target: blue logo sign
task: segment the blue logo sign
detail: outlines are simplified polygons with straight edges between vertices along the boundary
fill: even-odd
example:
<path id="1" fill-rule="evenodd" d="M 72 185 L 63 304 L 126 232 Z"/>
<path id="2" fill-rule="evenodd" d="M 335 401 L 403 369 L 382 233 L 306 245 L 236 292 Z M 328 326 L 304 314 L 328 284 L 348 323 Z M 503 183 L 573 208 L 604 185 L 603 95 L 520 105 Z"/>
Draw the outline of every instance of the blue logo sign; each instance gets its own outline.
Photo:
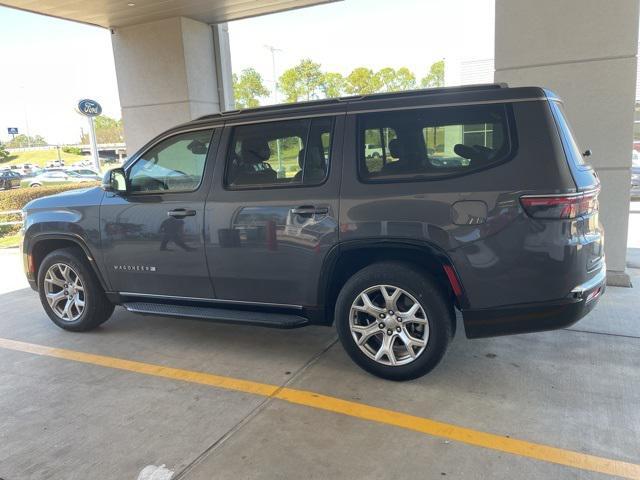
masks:
<path id="1" fill-rule="evenodd" d="M 99 103 L 93 100 L 87 99 L 83 99 L 78 102 L 78 109 L 79 113 L 85 116 L 90 117 L 94 117 L 100 115 L 102 112 L 102 108 Z"/>
<path id="2" fill-rule="evenodd" d="M 19 132 L 17 127 L 8 127 L 7 130 L 9 135 L 17 135 Z"/>

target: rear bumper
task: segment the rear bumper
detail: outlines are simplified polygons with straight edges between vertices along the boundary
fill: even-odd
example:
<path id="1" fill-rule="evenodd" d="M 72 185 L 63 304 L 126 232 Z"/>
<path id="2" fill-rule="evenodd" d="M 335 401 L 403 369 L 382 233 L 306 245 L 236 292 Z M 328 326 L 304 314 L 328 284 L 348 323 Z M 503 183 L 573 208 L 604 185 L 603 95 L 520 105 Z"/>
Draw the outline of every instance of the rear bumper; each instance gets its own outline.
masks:
<path id="1" fill-rule="evenodd" d="M 606 267 L 603 262 L 600 272 L 589 281 L 575 287 L 568 296 L 560 300 L 530 304 L 521 304 L 489 309 L 462 310 L 466 336 L 470 338 L 477 338 L 526 333 L 565 328 L 577 322 L 591 311 L 598 302 L 605 290 L 606 284 Z"/>

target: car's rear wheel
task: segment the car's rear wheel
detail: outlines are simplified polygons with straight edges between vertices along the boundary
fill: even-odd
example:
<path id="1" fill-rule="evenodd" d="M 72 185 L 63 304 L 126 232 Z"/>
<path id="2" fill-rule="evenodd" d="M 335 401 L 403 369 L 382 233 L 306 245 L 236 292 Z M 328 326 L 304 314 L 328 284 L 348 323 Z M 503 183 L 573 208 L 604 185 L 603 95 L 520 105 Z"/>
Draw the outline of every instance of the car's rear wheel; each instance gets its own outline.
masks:
<path id="1" fill-rule="evenodd" d="M 453 309 L 446 296 L 432 279 L 408 265 L 395 262 L 385 262 L 371 265 L 353 275 L 346 283 L 338 296 L 335 312 L 336 325 L 341 342 L 349 355 L 360 367 L 377 376 L 393 380 L 407 380 L 419 377 L 431 371 L 442 359 L 452 335 Z"/>
<path id="2" fill-rule="evenodd" d="M 38 280 L 39 293 L 42 305 L 50 319 L 61 328 L 72 331 L 82 331 L 91 330 L 109 319 L 114 309 L 114 305 L 107 299 L 96 275 L 88 264 L 83 252 L 77 248 L 67 248 L 54 251 L 45 257 L 39 269 Z"/>

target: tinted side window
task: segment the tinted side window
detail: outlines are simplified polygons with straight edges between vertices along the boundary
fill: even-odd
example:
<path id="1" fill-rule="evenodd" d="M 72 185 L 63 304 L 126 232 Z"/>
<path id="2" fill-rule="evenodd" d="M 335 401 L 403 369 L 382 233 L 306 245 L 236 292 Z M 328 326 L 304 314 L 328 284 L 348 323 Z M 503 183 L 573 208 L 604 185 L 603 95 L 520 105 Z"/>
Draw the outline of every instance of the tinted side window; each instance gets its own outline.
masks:
<path id="1" fill-rule="evenodd" d="M 392 140 L 396 139 L 397 135 L 394 129 L 389 127 L 382 128 L 373 128 L 364 130 L 364 157 L 367 171 L 371 173 L 378 173 L 386 166 L 398 160 L 390 150 L 389 145 Z"/>
<path id="2" fill-rule="evenodd" d="M 561 136 L 567 157 L 571 159 L 577 167 L 587 167 L 588 165 L 583 156 L 580 149 L 577 144 L 573 131 L 567 119 L 561 104 L 552 100 L 550 103 L 557 125 L 561 132 Z"/>
<path id="3" fill-rule="evenodd" d="M 327 176 L 330 162 L 332 126 L 334 121 L 330 118 L 319 118 L 263 123 L 240 126 L 234 128 L 228 155 L 225 183 L 229 188 L 240 188 L 274 186 L 314 185 L 323 183 Z"/>
<path id="4" fill-rule="evenodd" d="M 410 110 L 362 114 L 358 118 L 360 154 L 359 170 L 361 178 L 366 181 L 398 179 L 430 179 L 470 171 L 503 161 L 512 153 L 505 105 L 482 105 Z"/>
<path id="5" fill-rule="evenodd" d="M 128 173 L 130 188 L 131 192 L 144 193 L 162 193 L 187 192 L 196 190 L 201 183 L 207 154 L 213 130 L 202 130 L 173 136 L 159 143 L 146 152 L 133 164 Z"/>

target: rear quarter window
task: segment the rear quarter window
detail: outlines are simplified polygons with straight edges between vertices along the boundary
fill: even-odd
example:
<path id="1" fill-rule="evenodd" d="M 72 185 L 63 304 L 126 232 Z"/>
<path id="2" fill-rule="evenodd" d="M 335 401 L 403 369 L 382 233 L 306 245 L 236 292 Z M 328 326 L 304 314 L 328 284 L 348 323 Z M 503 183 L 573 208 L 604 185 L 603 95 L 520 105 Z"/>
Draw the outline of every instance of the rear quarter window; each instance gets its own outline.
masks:
<path id="1" fill-rule="evenodd" d="M 559 102 L 551 101 L 550 103 L 554 117 L 561 134 L 561 137 L 566 156 L 579 168 L 591 168 L 585 160 L 581 150 L 577 143 L 572 129 L 567 119 L 562 106 Z"/>
<path id="2" fill-rule="evenodd" d="M 493 105 L 463 106 L 418 109 L 360 114 L 358 118 L 359 146 L 359 172 L 361 180 L 368 182 L 404 180 L 429 180 L 467 173 L 486 168 L 508 160 L 514 153 L 515 143 L 512 139 L 513 131 L 510 127 L 508 107 L 502 103 Z"/>

